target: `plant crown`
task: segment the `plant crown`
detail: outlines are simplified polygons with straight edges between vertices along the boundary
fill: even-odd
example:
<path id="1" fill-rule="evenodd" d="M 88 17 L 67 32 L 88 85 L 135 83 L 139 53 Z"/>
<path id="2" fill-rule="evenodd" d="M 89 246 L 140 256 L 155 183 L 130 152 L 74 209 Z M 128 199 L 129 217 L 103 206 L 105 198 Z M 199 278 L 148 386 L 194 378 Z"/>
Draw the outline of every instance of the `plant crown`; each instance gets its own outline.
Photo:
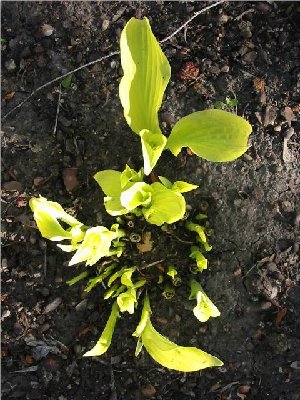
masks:
<path id="1" fill-rule="evenodd" d="M 155 166 L 164 150 L 169 150 L 176 156 L 183 147 L 188 147 L 198 156 L 213 162 L 225 162 L 234 160 L 243 154 L 248 148 L 247 141 L 251 131 L 251 126 L 246 120 L 234 114 L 218 109 L 209 109 L 192 113 L 179 120 L 175 125 L 167 139 L 160 129 L 158 115 L 164 93 L 171 76 L 171 69 L 167 59 L 153 33 L 147 18 L 139 19 L 132 18 L 127 23 L 122 32 L 120 41 L 122 66 L 124 73 L 119 86 L 119 93 L 126 121 L 135 134 L 140 135 L 144 166 L 138 172 L 126 165 L 124 171 L 106 170 L 97 172 L 94 177 L 105 194 L 104 203 L 107 213 L 117 217 L 115 222 L 109 229 L 103 226 L 90 227 L 85 225 L 66 212 L 58 203 L 49 201 L 42 197 L 30 199 L 30 205 L 38 228 L 43 237 L 55 242 L 61 242 L 58 246 L 62 251 L 74 253 L 68 265 L 84 263 L 86 268 L 97 264 L 96 275 L 93 269 L 88 268 L 66 283 L 71 286 L 87 278 L 86 292 L 90 292 L 95 286 L 104 283 L 106 288 L 103 299 L 113 299 L 111 313 L 98 342 L 85 356 L 100 356 L 109 348 L 117 321 L 122 313 L 134 314 L 143 292 L 144 298 L 140 321 L 133 335 L 137 339 L 136 356 L 144 348 L 156 362 L 167 368 L 185 372 L 196 371 L 204 368 L 224 365 L 218 358 L 194 347 L 185 347 L 177 345 L 156 331 L 151 322 L 150 291 L 149 283 L 139 272 L 138 266 L 125 265 L 119 261 L 126 248 L 127 234 L 120 224 L 122 220 L 120 216 L 128 214 L 143 218 L 149 223 L 167 230 L 167 226 L 185 218 L 186 212 L 186 205 L 183 193 L 194 190 L 199 186 L 182 181 L 171 182 L 166 178 L 159 175 L 159 181 L 149 183 L 145 180 Z M 192 220 L 185 221 L 185 229 L 195 234 L 195 243 L 190 248 L 190 258 L 196 263 L 191 266 L 191 272 L 198 274 L 207 269 L 208 263 L 204 253 L 212 250 L 207 239 L 209 231 L 205 223 L 206 214 L 200 213 Z M 200 284 L 195 278 L 190 278 L 190 300 L 195 300 L 194 315 L 201 322 L 205 322 L 211 317 L 219 316 L 220 312 L 207 295 Z M 169 264 L 159 276 L 157 284 L 160 288 L 163 283 L 163 296 L 168 299 L 174 296 L 176 286 L 182 283 L 179 269 Z"/>

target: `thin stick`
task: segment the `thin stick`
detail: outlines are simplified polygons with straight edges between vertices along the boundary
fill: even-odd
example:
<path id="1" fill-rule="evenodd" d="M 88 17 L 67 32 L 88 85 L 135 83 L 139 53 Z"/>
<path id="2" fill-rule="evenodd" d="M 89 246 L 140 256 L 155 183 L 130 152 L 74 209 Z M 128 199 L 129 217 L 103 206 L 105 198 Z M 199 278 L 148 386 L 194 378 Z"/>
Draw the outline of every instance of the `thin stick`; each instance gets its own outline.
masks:
<path id="1" fill-rule="evenodd" d="M 169 40 L 173 37 L 188 25 L 192 21 L 198 16 L 203 13 L 214 7 L 218 6 L 218 5 L 223 3 L 227 0 L 220 0 L 202 9 L 197 12 L 189 19 L 182 25 L 176 30 L 171 34 L 164 39 L 159 42 L 162 43 L 163 43 Z"/>
<path id="2" fill-rule="evenodd" d="M 82 69 L 90 66 L 116 55 L 121 54 L 118 50 L 107 55 L 95 60 L 81 66 L 58 77 L 44 84 L 36 89 L 27 97 L 11 110 L 6 114 L 3 116 L 2 120 L 4 120 L 12 113 L 16 110 L 21 107 L 31 98 L 37 93 L 46 87 L 58 81 L 63 79 L 69 75 L 73 73 L 77 72 Z"/>
<path id="3" fill-rule="evenodd" d="M 6 114 L 2 118 L 3 121 L 10 115 L 15 111 L 21 107 L 31 98 L 37 93 L 46 87 L 54 83 L 63 79 L 69 75 L 77 72 L 84 68 L 88 67 L 102 61 L 112 57 L 120 54 L 120 51 L 116 51 L 107 55 L 83 65 L 56 78 L 44 84 L 36 89 L 27 97 Z M 219 5 L 225 2 L 227 0 L 220 0 L 206 7 L 205 7 L 197 12 L 181 26 L 167 37 L 160 41 L 161 44 L 169 40 L 173 37 L 188 25 L 192 21 L 198 16 L 202 14 L 210 9 Z"/>
<path id="4" fill-rule="evenodd" d="M 62 95 L 61 84 L 59 86 L 58 94 L 59 93 L 57 106 L 56 113 L 55 123 L 53 131 L 53 136 L 57 135 L 56 134 L 57 127 L 58 121 L 59 112 L 60 108 L 61 96 Z"/>

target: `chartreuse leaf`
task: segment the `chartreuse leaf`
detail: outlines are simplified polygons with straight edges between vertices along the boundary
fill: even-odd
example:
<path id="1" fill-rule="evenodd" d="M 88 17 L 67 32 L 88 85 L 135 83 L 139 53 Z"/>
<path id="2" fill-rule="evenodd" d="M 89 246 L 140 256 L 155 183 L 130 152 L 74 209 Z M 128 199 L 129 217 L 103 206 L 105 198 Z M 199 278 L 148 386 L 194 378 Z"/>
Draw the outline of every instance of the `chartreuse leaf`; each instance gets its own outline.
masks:
<path id="1" fill-rule="evenodd" d="M 134 312 L 135 305 L 137 301 L 136 294 L 136 289 L 133 287 L 129 287 L 126 292 L 121 293 L 117 298 L 117 302 L 121 313 L 126 311 L 130 314 L 133 314 Z"/>
<path id="2" fill-rule="evenodd" d="M 99 275 L 89 280 L 88 284 L 84 290 L 87 292 L 90 292 L 96 285 L 101 283 L 104 279 L 111 275 L 112 271 L 116 268 L 117 264 L 115 263 L 114 263 L 113 264 L 105 268 L 105 270 Z"/>
<path id="3" fill-rule="evenodd" d="M 166 138 L 161 132 L 158 120 L 158 111 L 160 107 L 165 90 L 171 75 L 171 69 L 167 59 L 161 49 L 158 42 L 152 32 L 148 19 L 146 17 L 142 20 L 131 18 L 126 25 L 122 32 L 120 41 L 121 57 L 121 62 L 124 74 L 119 87 L 119 94 L 122 105 L 124 109 L 124 115 L 128 124 L 134 132 L 140 135 L 144 160 L 144 166 L 145 174 L 148 175 L 154 167 L 164 148 L 166 143 Z"/>
<path id="4" fill-rule="evenodd" d="M 95 346 L 89 351 L 84 354 L 84 356 L 99 356 L 105 353 L 108 349 L 111 343 L 112 337 L 115 327 L 117 319 L 119 316 L 119 308 L 116 301 L 113 305 L 112 308 L 111 313 L 106 325 L 101 335 L 101 336 Z"/>
<path id="5" fill-rule="evenodd" d="M 151 201 L 152 191 L 151 186 L 143 182 L 136 182 L 128 189 L 122 192 L 120 198 L 122 206 L 127 210 L 131 211 L 135 209 L 139 206 L 148 206 Z"/>
<path id="6" fill-rule="evenodd" d="M 109 214 L 114 216 L 119 215 L 126 214 L 128 211 L 121 205 L 120 198 L 122 192 L 121 181 L 121 172 L 113 170 L 103 170 L 105 171 L 100 171 L 94 175 L 94 178 L 99 185 L 105 194 L 104 203 L 106 210 Z"/>
<path id="7" fill-rule="evenodd" d="M 134 285 L 131 279 L 133 272 L 134 272 L 136 271 L 136 267 L 126 268 L 125 270 L 121 277 L 121 283 L 127 287 L 133 287 Z"/>
<path id="8" fill-rule="evenodd" d="M 117 232 L 112 232 L 105 227 L 101 226 L 97 226 L 87 230 L 83 241 L 69 263 L 70 266 L 82 262 L 86 261 L 86 266 L 90 266 L 95 264 L 100 258 L 106 257 L 110 255 L 110 249 L 112 242 L 117 236 Z"/>
<path id="9" fill-rule="evenodd" d="M 128 124 L 134 132 L 139 134 L 144 128 L 153 133 L 160 133 L 160 129 L 157 114 L 162 102 L 163 95 L 171 75 L 171 69 L 167 59 L 161 49 L 158 42 L 152 32 L 148 18 L 142 19 L 130 18 L 122 32 L 120 41 L 121 57 L 121 62 L 124 73 L 120 83 L 119 92 L 120 99 L 124 110 L 124 115 Z"/>
<path id="10" fill-rule="evenodd" d="M 170 181 L 166 178 L 162 176 L 158 176 L 158 177 L 161 182 L 166 188 L 171 189 L 173 185 L 171 181 Z"/>
<path id="11" fill-rule="evenodd" d="M 75 284 L 81 280 L 85 278 L 89 275 L 89 272 L 87 271 L 85 271 L 80 274 L 76 276 L 70 280 L 66 282 L 69 286 L 71 286 Z"/>
<path id="12" fill-rule="evenodd" d="M 243 154 L 248 148 L 247 142 L 252 129 L 250 124 L 243 118 L 226 111 L 215 109 L 211 109 L 193 113 L 183 118 L 176 123 L 168 139 L 166 147 L 176 156 L 180 151 L 182 147 L 190 147 L 193 152 L 199 156 L 209 161 L 220 162 L 233 161 Z"/>
<path id="13" fill-rule="evenodd" d="M 189 298 L 189 300 L 197 299 L 197 304 L 193 310 L 195 317 L 201 322 L 205 322 L 211 317 L 216 317 L 220 316 L 220 312 L 216 306 L 212 302 L 206 294 L 203 289 L 201 285 L 195 280 L 191 278 L 190 284 L 191 288 L 191 292 Z"/>
<path id="14" fill-rule="evenodd" d="M 223 365 L 222 361 L 215 357 L 201 350 L 194 347 L 187 347 L 179 346 L 157 332 L 151 324 L 150 317 L 151 310 L 150 308 L 149 299 L 146 297 L 144 304 L 144 311 L 143 309 L 141 320 L 134 334 L 136 336 L 140 336 L 142 343 L 147 351 L 154 360 L 163 366 L 167 368 L 179 371 L 186 372 L 196 371 L 204 368 Z"/>
<path id="15" fill-rule="evenodd" d="M 73 232 L 69 229 L 64 229 L 59 221 L 62 221 L 71 227 L 77 226 L 80 233 L 78 237 L 78 231 L 76 231 L 76 236 L 78 241 L 83 239 L 84 233 L 79 229 L 84 225 L 63 210 L 61 205 L 55 202 L 49 201 L 43 197 L 38 198 L 30 198 L 29 205 L 33 213 L 34 218 L 40 232 L 43 237 L 53 241 L 60 241 L 66 239 L 72 239 L 74 235 L 74 230 Z"/>
<path id="16" fill-rule="evenodd" d="M 151 205 L 147 208 L 143 208 L 143 214 L 146 220 L 150 223 L 159 226 L 163 225 L 165 223 L 170 224 L 175 222 L 181 219 L 185 213 L 185 209 L 186 205 L 185 200 L 181 194 L 165 187 L 162 183 L 156 182 L 151 185 L 152 191 Z"/>
<path id="17" fill-rule="evenodd" d="M 183 193 L 191 191 L 196 189 L 199 187 L 196 185 L 194 185 L 187 182 L 181 181 L 176 181 L 172 186 L 172 190 L 176 191 L 180 193 Z"/>
<path id="18" fill-rule="evenodd" d="M 136 182 L 141 182 L 143 181 L 144 171 L 142 167 L 138 172 L 126 165 L 125 169 L 121 174 L 120 178 L 121 188 L 123 189 L 129 184 L 127 183 Z"/>
<path id="19" fill-rule="evenodd" d="M 144 170 L 146 175 L 149 175 L 156 164 L 161 155 L 161 154 L 165 147 L 167 139 L 161 132 L 154 133 L 144 128 L 140 133 L 142 147 L 142 151 L 144 162 Z"/>
<path id="20" fill-rule="evenodd" d="M 208 262 L 207 260 L 200 250 L 200 248 L 196 246 L 192 246 L 191 248 L 191 252 L 189 256 L 191 258 L 195 259 L 199 270 L 201 272 L 205 269 L 207 269 Z"/>
<path id="21" fill-rule="evenodd" d="M 185 226 L 186 226 L 187 229 L 198 234 L 197 241 L 199 241 L 203 246 L 205 250 L 206 251 L 210 251 L 212 248 L 207 241 L 207 240 L 204 228 L 201 225 L 193 223 L 194 222 L 188 221 Z"/>

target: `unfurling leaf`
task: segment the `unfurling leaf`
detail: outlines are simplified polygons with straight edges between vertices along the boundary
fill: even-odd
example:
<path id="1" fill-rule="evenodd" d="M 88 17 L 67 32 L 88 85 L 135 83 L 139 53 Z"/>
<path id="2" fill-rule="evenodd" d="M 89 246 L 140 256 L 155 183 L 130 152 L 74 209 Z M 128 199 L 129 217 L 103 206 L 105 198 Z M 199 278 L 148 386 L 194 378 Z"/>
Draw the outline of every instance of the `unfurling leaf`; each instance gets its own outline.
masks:
<path id="1" fill-rule="evenodd" d="M 175 222 L 181 219 L 185 213 L 185 209 L 186 205 L 184 197 L 179 193 L 167 188 L 161 183 L 156 182 L 151 185 L 151 187 L 153 190 L 152 195 L 151 204 L 149 208 L 143 208 L 143 214 L 146 220 L 150 223 L 159 226 L 163 225 L 165 223 L 170 224 Z"/>
<path id="2" fill-rule="evenodd" d="M 194 347 L 187 347 L 179 346 L 157 332 L 152 325 L 150 319 L 151 310 L 148 297 L 146 297 L 140 323 L 134 335 L 140 337 L 143 345 L 153 359 L 164 367 L 178 371 L 187 372 L 197 371 L 208 367 L 221 366 L 223 365 L 222 361 L 215 357 L 201 350 Z"/>
<path id="3" fill-rule="evenodd" d="M 82 262 L 86 262 L 86 266 L 90 266 L 95 264 L 100 258 L 106 257 L 110 255 L 110 249 L 112 242 L 117 236 L 116 232 L 111 232 L 106 228 L 102 226 L 97 226 L 87 230 L 83 241 L 69 263 L 70 266 Z"/>
<path id="4" fill-rule="evenodd" d="M 117 302 L 121 313 L 126 311 L 130 314 L 133 314 L 134 312 L 135 305 L 137 301 L 136 295 L 136 291 L 134 287 L 130 287 L 126 292 L 122 293 L 117 297 Z"/>
<path id="5" fill-rule="evenodd" d="M 49 201 L 43 197 L 38 198 L 31 198 L 29 202 L 29 206 L 33 212 L 34 219 L 43 237 L 53 241 L 61 241 L 65 239 L 74 239 L 74 231 L 76 236 L 77 241 L 82 240 L 84 236 L 84 232 L 80 229 L 84 225 L 63 210 L 61 205 L 55 202 Z M 64 229 L 59 221 L 61 221 L 70 226 L 72 228 L 77 226 L 78 230 Z"/>
<path id="6" fill-rule="evenodd" d="M 191 191 L 197 189 L 198 187 L 197 185 L 191 184 L 187 182 L 181 181 L 176 181 L 172 186 L 172 190 L 176 191 L 180 193 L 183 193 Z"/>
<path id="7" fill-rule="evenodd" d="M 144 167 L 145 175 L 149 175 L 156 164 L 161 155 L 161 154 L 165 147 L 167 139 L 161 132 L 155 133 L 145 129 L 140 132 L 142 148 L 142 152 L 144 161 Z"/>
<path id="8" fill-rule="evenodd" d="M 193 113 L 179 120 L 173 128 L 171 133 L 168 139 L 166 147 L 176 156 L 180 151 L 182 147 L 188 147 L 197 155 L 209 161 L 220 162 L 233 161 L 243 154 L 248 148 L 247 140 L 252 130 L 251 125 L 243 118 L 226 111 L 214 109 L 210 109 Z"/>
<path id="9" fill-rule="evenodd" d="M 208 262 L 207 260 L 200 250 L 199 247 L 195 246 L 192 246 L 191 248 L 191 252 L 189 256 L 191 258 L 195 259 L 199 270 L 201 272 L 205 269 L 207 269 Z"/>
<path id="10" fill-rule="evenodd" d="M 109 347 L 111 343 L 112 337 L 115 327 L 117 319 L 119 316 L 119 308 L 117 304 L 117 302 L 115 302 L 112 307 L 111 314 L 101 336 L 95 346 L 89 351 L 84 354 L 84 356 L 99 356 L 105 353 Z"/>
<path id="11" fill-rule="evenodd" d="M 146 206 L 150 205 L 151 201 L 151 193 L 152 191 L 151 186 L 143 182 L 136 182 L 128 189 L 122 192 L 120 198 L 122 206 L 127 210 L 131 211 L 135 209 L 140 206 Z"/>
<path id="12" fill-rule="evenodd" d="M 220 316 L 220 312 L 216 306 L 212 302 L 209 298 L 204 291 L 202 287 L 196 280 L 192 279 L 190 282 L 191 290 L 190 297 L 189 295 L 189 300 L 197 299 L 197 304 L 193 310 L 195 317 L 201 322 L 205 322 L 211 317 L 216 317 Z"/>
<path id="13" fill-rule="evenodd" d="M 187 229 L 198 234 L 197 241 L 201 243 L 207 252 L 211 250 L 212 248 L 207 241 L 205 230 L 201 225 L 193 223 L 194 222 L 188 221 L 185 226 Z"/>

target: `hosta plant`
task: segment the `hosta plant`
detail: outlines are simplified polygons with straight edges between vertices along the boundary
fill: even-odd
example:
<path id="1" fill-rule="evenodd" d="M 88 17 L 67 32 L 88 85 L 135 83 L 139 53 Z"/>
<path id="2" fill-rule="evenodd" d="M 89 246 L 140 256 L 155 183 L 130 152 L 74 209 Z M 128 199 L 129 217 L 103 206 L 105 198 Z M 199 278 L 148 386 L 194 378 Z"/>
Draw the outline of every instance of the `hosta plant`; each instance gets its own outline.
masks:
<path id="1" fill-rule="evenodd" d="M 162 175 L 153 181 L 148 178 L 164 150 L 170 151 L 176 156 L 183 147 L 189 147 L 194 154 L 213 162 L 226 162 L 234 160 L 243 154 L 248 148 L 247 141 L 252 129 L 246 120 L 234 114 L 222 110 L 212 109 L 195 112 L 181 119 L 176 123 L 167 138 L 161 131 L 158 118 L 158 113 L 171 73 L 170 65 L 152 32 L 148 19 L 131 18 L 123 30 L 120 41 L 122 66 L 124 73 L 118 90 L 126 121 L 134 133 L 140 136 L 144 166 L 137 171 L 126 165 L 123 171 L 105 170 L 97 172 L 94 177 L 104 193 L 104 205 L 107 212 L 117 220 L 110 228 L 102 226 L 86 226 L 63 210 L 59 204 L 40 197 L 31 199 L 30 204 L 37 226 L 43 237 L 56 242 L 61 250 L 72 253 L 69 265 L 82 264 L 83 271 L 67 282 L 70 286 L 86 279 L 85 291 L 89 292 L 100 283 L 104 287 L 103 298 L 112 302 L 111 313 L 98 342 L 85 356 L 99 356 L 106 352 L 111 343 L 114 330 L 119 318 L 137 311 L 141 301 L 140 320 L 132 336 L 137 337 L 136 356 L 144 348 L 154 360 L 167 368 L 187 372 L 224 364 L 218 358 L 194 347 L 179 346 L 157 332 L 151 321 L 150 297 L 157 286 L 166 299 L 172 299 L 178 285 L 188 286 L 189 298 L 194 303 L 193 313 L 199 322 L 205 322 L 211 317 L 218 317 L 220 312 L 210 299 L 199 282 L 199 274 L 209 266 L 206 255 L 211 249 L 208 239 L 210 233 L 205 212 L 187 219 L 186 204 L 183 193 L 197 189 L 197 185 L 182 181 L 172 182 Z M 129 239 L 132 243 L 141 239 L 126 230 L 124 220 L 127 216 L 161 228 L 161 235 L 168 231 L 170 225 L 182 220 L 185 231 L 194 239 L 188 251 L 191 275 L 187 282 L 182 282 L 182 278 L 188 276 L 189 271 L 183 271 L 179 265 L 165 263 L 156 279 L 149 279 L 140 269 L 140 265 L 128 262 L 127 246 Z"/>

